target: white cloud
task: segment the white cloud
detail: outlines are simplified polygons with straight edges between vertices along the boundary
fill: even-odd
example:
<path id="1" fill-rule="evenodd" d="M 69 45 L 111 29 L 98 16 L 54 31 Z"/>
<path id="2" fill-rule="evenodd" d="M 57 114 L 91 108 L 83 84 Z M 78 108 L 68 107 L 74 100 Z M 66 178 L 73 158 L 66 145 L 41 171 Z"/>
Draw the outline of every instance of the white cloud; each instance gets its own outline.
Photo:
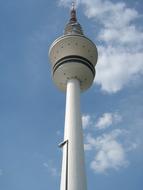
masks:
<path id="1" fill-rule="evenodd" d="M 100 118 L 99 119 L 96 125 L 96 127 L 100 129 L 104 129 L 110 126 L 110 124 L 111 126 L 113 121 L 112 114 L 110 113 L 104 113 L 102 117 Z"/>
<path id="2" fill-rule="evenodd" d="M 124 149 L 121 144 L 120 144 L 114 140 L 110 140 L 112 141 L 107 142 L 107 144 L 102 145 L 101 143 L 100 147 L 101 145 L 101 149 L 97 154 L 94 159 L 91 163 L 91 168 L 95 171 L 101 173 L 107 171 L 109 169 L 116 169 L 116 170 L 127 165 L 128 163 L 128 162 L 125 157 L 125 153 Z"/>
<path id="3" fill-rule="evenodd" d="M 85 151 L 89 151 L 93 149 L 92 148 L 91 144 L 84 144 L 84 149 Z"/>
<path id="4" fill-rule="evenodd" d="M 102 90 L 106 91 L 110 93 L 114 93 L 120 90 L 131 81 L 135 79 L 136 75 L 143 75 L 143 52 L 142 54 L 143 46 L 142 47 L 143 39 L 143 31 L 137 27 L 134 23 L 135 20 L 140 17 L 139 13 L 135 9 L 127 7 L 126 3 L 121 2 L 115 3 L 111 1 L 93 0 L 88 1 L 82 1 L 86 7 L 86 15 L 90 18 L 95 18 L 102 26 L 98 36 L 98 38 L 106 45 L 98 47 L 99 55 L 99 60 L 97 66 L 97 76 L 95 80 L 97 84 L 101 85 Z"/>
<path id="5" fill-rule="evenodd" d="M 96 138 L 94 138 L 90 135 L 92 134 L 88 134 L 86 138 L 86 142 L 85 149 L 95 151 L 96 153 L 95 157 L 93 159 L 90 164 L 91 168 L 94 172 L 101 173 L 105 173 L 112 169 L 117 170 L 128 166 L 129 162 L 127 159 L 127 152 L 130 151 L 131 151 L 137 147 L 137 144 L 133 143 L 133 142 L 127 145 L 123 142 L 121 143 L 119 139 L 120 138 L 124 136 L 124 138 L 127 138 L 128 136 L 128 132 L 124 130 L 116 129 L 109 133 L 105 133 L 102 135 Z"/>
<path id="6" fill-rule="evenodd" d="M 109 47 L 99 47 L 99 52 L 100 56 L 99 62 L 97 66 L 97 76 L 95 80 L 96 83 L 101 85 L 102 90 L 103 90 L 110 93 L 114 93 L 122 89 L 123 87 L 124 86 L 128 84 L 128 82 L 134 80 L 136 76 L 141 76 L 143 73 L 143 53 L 131 51 L 131 49 L 127 50 L 126 48 L 120 47 L 111 47 L 107 46 Z"/>
<path id="7" fill-rule="evenodd" d="M 121 116 L 119 114 L 115 113 L 104 113 L 98 120 L 95 126 L 96 128 L 100 129 L 104 129 L 110 126 L 114 123 L 116 124 L 117 123 L 121 121 Z"/>
<path id="8" fill-rule="evenodd" d="M 92 115 L 87 114 L 82 116 L 82 123 L 83 129 L 86 129 L 90 127 L 94 128 L 94 127 L 101 130 L 101 129 L 105 129 L 114 124 L 115 125 L 120 122 L 121 122 L 122 118 L 120 114 L 119 116 L 119 114 L 115 112 L 116 113 L 104 113 L 101 117 L 96 120 L 96 118 Z"/>
<path id="9" fill-rule="evenodd" d="M 83 115 L 82 118 L 82 125 L 84 129 L 85 129 L 91 125 L 92 124 L 91 117 L 90 115 Z"/>
<path id="10" fill-rule="evenodd" d="M 101 86 L 101 89 L 109 93 L 116 93 L 131 82 L 135 80 L 137 76 L 143 76 L 143 32 L 142 28 L 137 27 L 135 21 L 142 16 L 133 8 L 129 8 L 125 2 L 113 2 L 110 0 L 81 0 L 80 3 L 84 5 L 85 11 L 85 15 L 89 18 L 91 18 L 94 25 L 100 24 L 99 32 L 96 38 L 104 44 L 98 46 L 99 58 L 97 66 L 96 65 L 97 74 L 95 78 L 95 83 Z M 72 1 L 61 0 L 60 2 L 63 4 L 67 4 L 69 5 Z"/>
<path id="11" fill-rule="evenodd" d="M 45 162 L 43 164 L 44 167 L 48 169 L 48 173 L 49 172 L 51 176 L 55 177 L 59 175 L 57 170 L 53 165 L 51 161 L 49 163 Z"/>
<path id="12" fill-rule="evenodd" d="M 86 11 L 85 13 L 88 18 L 95 18 L 99 20 L 103 25 L 104 26 L 110 28 L 121 28 L 128 25 L 129 24 L 135 19 L 139 17 L 139 15 L 137 11 L 133 8 L 128 8 L 125 2 L 119 2 L 119 1 L 115 3 L 110 0 L 89 0 L 87 1 L 85 0 L 80 1 L 85 5 L 86 9 Z"/>
<path id="13" fill-rule="evenodd" d="M 104 40 L 102 41 L 109 43 L 107 44 L 111 43 L 114 43 L 122 45 L 136 45 L 135 49 L 138 45 L 141 45 L 140 42 L 141 41 L 143 40 L 143 33 L 141 31 L 137 30 L 135 26 L 134 25 L 130 25 L 122 28 L 113 28 L 111 27 L 107 28 L 103 28 L 100 33 L 99 35 L 99 39 Z M 140 44 L 137 44 L 138 43 Z"/>

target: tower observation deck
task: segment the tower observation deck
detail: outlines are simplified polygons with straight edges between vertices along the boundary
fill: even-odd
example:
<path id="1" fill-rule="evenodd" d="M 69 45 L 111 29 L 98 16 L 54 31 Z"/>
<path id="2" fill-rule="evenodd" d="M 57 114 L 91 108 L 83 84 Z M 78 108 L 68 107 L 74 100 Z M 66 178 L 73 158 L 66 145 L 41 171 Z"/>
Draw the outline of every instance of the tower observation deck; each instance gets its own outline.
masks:
<path id="1" fill-rule="evenodd" d="M 82 126 L 80 110 L 80 92 L 84 91 L 89 88 L 92 84 L 95 76 L 95 66 L 97 62 L 98 55 L 96 46 L 91 40 L 84 35 L 81 25 L 78 23 L 76 15 L 76 10 L 74 6 L 72 6 L 69 22 L 65 25 L 64 34 L 53 42 L 50 47 L 49 53 L 49 57 L 51 62 L 52 68 L 52 77 L 54 82 L 60 90 L 66 92 L 66 103 L 65 120 L 65 124 L 64 141 L 60 145 L 63 149 L 63 156 L 61 178 L 61 185 L 60 190 L 87 190 L 85 170 L 84 163 L 84 154 L 83 141 Z"/>

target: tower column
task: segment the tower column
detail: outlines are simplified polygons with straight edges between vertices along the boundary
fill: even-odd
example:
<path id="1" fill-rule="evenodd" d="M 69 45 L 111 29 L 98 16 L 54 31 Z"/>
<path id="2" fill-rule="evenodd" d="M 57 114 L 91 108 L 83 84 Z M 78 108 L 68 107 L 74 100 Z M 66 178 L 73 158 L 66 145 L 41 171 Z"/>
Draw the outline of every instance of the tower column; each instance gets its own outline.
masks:
<path id="1" fill-rule="evenodd" d="M 61 190 L 85 190 L 87 189 L 86 184 L 85 167 L 84 160 L 84 152 L 83 141 L 82 126 L 80 110 L 80 84 L 78 80 L 76 79 L 70 79 L 67 83 L 66 105 L 65 118 L 65 131 L 64 136 L 63 157 L 62 165 L 61 182 Z"/>
<path id="2" fill-rule="evenodd" d="M 61 185 L 60 190 L 87 190 L 85 170 L 84 157 L 84 151 L 83 138 L 81 117 L 80 110 L 80 93 L 85 91 L 92 85 L 96 73 L 95 70 L 95 66 L 97 62 L 98 54 L 96 46 L 91 40 L 84 35 L 82 28 L 77 19 L 75 6 L 73 4 L 71 11 L 69 22 L 65 25 L 64 35 L 56 39 L 50 46 L 49 55 L 52 67 L 52 76 L 53 80 L 59 89 L 66 92 L 66 102 L 65 119 L 65 123 L 64 140 L 59 146 L 63 148 L 62 172 L 61 173 Z"/>

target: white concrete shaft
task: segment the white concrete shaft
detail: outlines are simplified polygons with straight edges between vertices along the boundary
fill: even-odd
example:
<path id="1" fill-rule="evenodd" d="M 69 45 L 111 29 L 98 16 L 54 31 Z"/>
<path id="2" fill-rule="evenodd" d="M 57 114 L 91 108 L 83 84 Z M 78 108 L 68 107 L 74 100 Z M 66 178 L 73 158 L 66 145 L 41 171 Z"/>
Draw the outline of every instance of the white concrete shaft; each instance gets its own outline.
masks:
<path id="1" fill-rule="evenodd" d="M 63 160 L 62 165 L 61 184 L 61 189 L 59 190 L 87 190 L 86 179 L 85 173 L 84 154 L 83 137 L 81 117 L 80 110 L 80 85 L 78 80 L 76 79 L 72 79 L 68 81 L 67 86 L 66 104 L 65 123 L 65 128 L 64 141 L 68 140 L 68 144 L 67 142 L 63 147 Z M 67 155 L 68 153 L 68 169 L 67 166 Z M 68 152 L 67 153 L 67 148 L 68 148 Z M 66 181 L 67 179 L 67 183 L 66 185 Z"/>

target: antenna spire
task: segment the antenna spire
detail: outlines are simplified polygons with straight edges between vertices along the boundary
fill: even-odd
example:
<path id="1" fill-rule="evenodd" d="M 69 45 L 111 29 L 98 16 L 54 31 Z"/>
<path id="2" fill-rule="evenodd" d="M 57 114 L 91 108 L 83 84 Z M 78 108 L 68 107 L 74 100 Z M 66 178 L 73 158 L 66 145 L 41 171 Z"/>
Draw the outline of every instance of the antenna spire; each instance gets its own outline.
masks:
<path id="1" fill-rule="evenodd" d="M 71 12 L 70 22 L 74 23 L 77 22 L 76 13 L 76 1 L 72 1 L 72 5 Z"/>
<path id="2" fill-rule="evenodd" d="M 75 9 L 76 7 L 76 2 L 74 1 L 72 1 L 72 9 L 76 10 Z"/>

